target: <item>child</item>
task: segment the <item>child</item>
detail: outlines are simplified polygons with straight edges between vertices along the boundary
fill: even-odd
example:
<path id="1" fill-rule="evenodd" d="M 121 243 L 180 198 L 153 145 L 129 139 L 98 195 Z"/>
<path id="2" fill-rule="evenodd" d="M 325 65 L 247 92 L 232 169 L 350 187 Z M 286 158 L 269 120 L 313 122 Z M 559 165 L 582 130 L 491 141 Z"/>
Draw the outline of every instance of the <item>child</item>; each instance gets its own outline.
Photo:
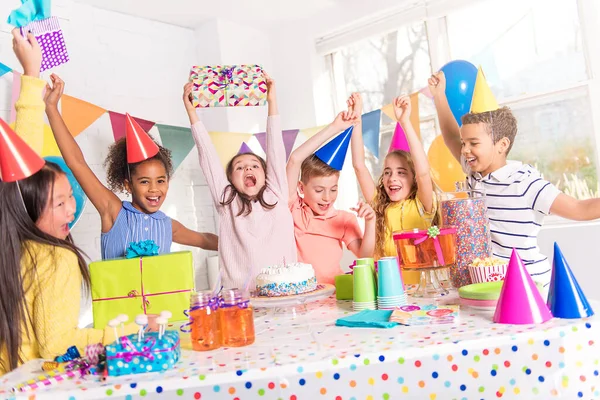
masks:
<path id="1" fill-rule="evenodd" d="M 451 112 L 445 95 L 446 81 L 442 71 L 429 78 L 429 87 L 434 98 L 444 141 L 454 156 L 462 165 L 467 177 L 468 188 L 485 190 L 486 202 L 491 234 L 493 255 L 508 260 L 514 247 L 517 250 L 533 279 L 548 288 L 551 276 L 551 267 L 546 256 L 541 254 L 537 242 L 537 235 L 542 225 L 545 215 L 554 214 L 573 220 L 592 220 L 600 217 L 600 199 L 578 200 L 562 193 L 551 183 L 542 179 L 539 172 L 529 165 L 525 165 L 519 162 L 507 161 L 507 156 L 513 145 L 517 132 L 517 121 L 508 107 L 498 108 L 496 103 L 493 109 L 477 112 L 470 112 L 462 117 L 463 127 L 459 127 Z M 474 101 L 479 94 L 474 92 Z M 490 102 L 495 103 L 495 99 L 491 98 Z M 477 79 L 483 78 L 483 73 Z"/>
<path id="2" fill-rule="evenodd" d="M 58 165 L 48 162 L 41 170 L 18 182 L 0 182 L 0 237 L 4 238 L 0 257 L 0 292 L 2 297 L 0 311 L 0 375 L 12 370 L 21 364 L 35 358 L 51 359 L 66 352 L 68 347 L 76 345 L 82 353 L 86 346 L 100 342 L 108 343 L 114 340 L 113 330 L 77 329 L 78 322 L 82 283 L 89 290 L 89 273 L 81 251 L 74 245 L 67 226 L 74 219 L 75 203 L 68 179 Z M 34 137 L 38 119 L 32 119 L 30 125 L 24 115 L 39 107 L 43 110 L 42 93 L 45 82 L 38 79 L 41 60 L 41 53 L 35 38 L 31 33 L 24 39 L 16 28 L 13 32 L 15 52 L 24 69 L 20 96 L 17 105 L 17 119 L 27 138 Z M 137 329 L 136 324 L 129 324 L 126 333 L 134 333 Z M 0 154 L 3 159 L 7 154 Z"/>
<path id="3" fill-rule="evenodd" d="M 336 210 L 334 206 L 338 192 L 339 170 L 333 168 L 313 154 L 317 148 L 334 135 L 344 130 L 357 121 L 357 117 L 349 112 L 339 113 L 334 121 L 291 153 L 286 169 L 289 188 L 289 207 L 293 216 L 296 244 L 299 261 L 311 264 L 315 269 L 317 282 L 322 283 L 334 284 L 335 276 L 343 273 L 340 267 L 342 255 L 342 242 L 357 258 L 372 257 L 375 244 L 375 214 L 370 205 L 361 202 L 353 210 L 357 212 L 358 216 L 365 219 L 365 233 L 363 238 L 356 216 L 346 211 Z M 298 196 L 298 190 L 303 196 Z"/>
<path id="4" fill-rule="evenodd" d="M 156 155 L 138 163 L 128 164 L 125 139 L 120 139 L 111 146 L 105 162 L 109 191 L 95 175 L 86 162 L 80 149 L 64 122 L 58 110 L 58 102 L 64 90 L 64 82 L 54 74 L 50 76 L 54 87 L 48 86 L 45 97 L 47 115 L 58 146 L 66 162 L 101 217 L 101 251 L 103 260 L 124 257 L 129 243 L 152 239 L 159 247 L 159 254 L 169 253 L 172 242 L 217 251 L 217 236 L 210 233 L 201 233 L 190 230 L 177 221 L 166 216 L 160 209 L 166 197 L 172 172 L 171 152 L 159 145 L 159 151 Z M 121 201 L 113 191 L 126 191 L 132 195 L 131 202 Z"/>
<path id="5" fill-rule="evenodd" d="M 385 156 L 383 173 L 375 184 L 369 171 L 366 167 L 361 125 L 357 125 L 351 141 L 353 164 L 363 196 L 371 201 L 376 214 L 376 239 L 375 258 L 398 256 L 392 234 L 396 231 L 430 228 L 436 215 L 437 203 L 429 165 L 424 149 L 410 121 L 411 105 L 409 96 L 402 96 L 395 99 L 393 103 L 396 118 L 405 132 L 411 153 L 396 149 Z M 362 100 L 360 94 L 353 93 L 348 104 L 358 116 L 362 113 Z M 405 283 L 418 283 L 419 272 L 402 271 Z"/>
<path id="6" fill-rule="evenodd" d="M 266 134 L 266 147 L 267 162 L 257 155 L 250 153 L 238 154 L 230 160 L 224 171 L 216 151 L 205 127 L 198 117 L 190 99 L 193 84 L 189 83 L 184 86 L 183 101 L 191 123 L 193 136 L 198 150 L 200 165 L 206 178 L 210 192 L 219 216 L 219 228 L 220 242 L 224 244 L 219 247 L 219 259 L 223 285 L 228 288 L 236 288 L 245 289 L 244 285 L 253 285 L 257 269 L 271 265 L 295 262 L 297 258 L 294 243 L 292 218 L 287 207 L 288 197 L 285 169 L 285 152 L 277 107 L 274 81 L 266 75 L 267 85 L 268 116 Z"/>

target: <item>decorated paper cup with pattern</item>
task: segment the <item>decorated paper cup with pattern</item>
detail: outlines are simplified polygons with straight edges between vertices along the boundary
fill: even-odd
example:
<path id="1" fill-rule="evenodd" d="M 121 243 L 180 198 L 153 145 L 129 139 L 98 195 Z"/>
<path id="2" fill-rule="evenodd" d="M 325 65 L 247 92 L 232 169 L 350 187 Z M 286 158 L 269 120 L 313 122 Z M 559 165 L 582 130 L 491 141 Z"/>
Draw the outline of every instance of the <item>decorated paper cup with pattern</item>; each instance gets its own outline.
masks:
<path id="1" fill-rule="evenodd" d="M 470 276 L 473 283 L 478 283 L 500 281 L 504 280 L 508 264 L 503 260 L 495 258 L 487 258 L 485 259 L 475 259 L 469 269 Z"/>

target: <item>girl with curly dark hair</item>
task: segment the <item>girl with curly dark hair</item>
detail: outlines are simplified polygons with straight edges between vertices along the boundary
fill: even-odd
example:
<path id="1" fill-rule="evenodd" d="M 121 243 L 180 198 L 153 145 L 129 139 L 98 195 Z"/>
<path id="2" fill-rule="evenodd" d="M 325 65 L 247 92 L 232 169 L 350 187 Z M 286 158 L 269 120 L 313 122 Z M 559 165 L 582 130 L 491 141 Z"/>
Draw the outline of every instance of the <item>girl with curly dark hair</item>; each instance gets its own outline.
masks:
<path id="1" fill-rule="evenodd" d="M 54 74 L 50 76 L 54 87 L 48 86 L 45 94 L 46 112 L 58 146 L 66 162 L 101 217 L 101 247 L 103 260 L 124 257 L 129 243 L 152 239 L 159 247 L 159 254 L 170 253 L 171 242 L 217 251 L 217 236 L 210 233 L 202 233 L 190 230 L 177 221 L 166 216 L 160 209 L 167 195 L 172 172 L 171 152 L 159 145 L 157 154 L 140 162 L 128 164 L 126 139 L 117 140 L 110 148 L 106 161 L 108 188 L 97 178 L 86 162 L 80 149 L 64 122 L 58 110 L 57 104 L 64 90 L 64 82 Z M 126 192 L 132 195 L 131 201 L 121 201 L 114 192 Z"/>

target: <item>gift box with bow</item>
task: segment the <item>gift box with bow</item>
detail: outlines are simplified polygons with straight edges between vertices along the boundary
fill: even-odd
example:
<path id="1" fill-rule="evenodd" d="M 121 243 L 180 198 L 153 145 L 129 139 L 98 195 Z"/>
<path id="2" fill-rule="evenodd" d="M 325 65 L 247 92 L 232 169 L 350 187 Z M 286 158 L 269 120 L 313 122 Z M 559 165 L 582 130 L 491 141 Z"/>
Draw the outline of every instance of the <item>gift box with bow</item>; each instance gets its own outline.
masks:
<path id="1" fill-rule="evenodd" d="M 152 256 L 139 255 L 139 252 L 152 251 L 152 246 L 140 243 L 128 248 L 128 256 L 133 258 L 118 259 L 95 262 L 90 264 L 92 304 L 94 323 L 94 328 L 103 329 L 109 321 L 121 313 L 129 316 L 129 320 L 133 321 L 138 314 L 157 314 L 164 310 L 169 310 L 172 314 L 171 321 L 182 321 L 186 319 L 184 310 L 189 308 L 190 294 L 195 287 L 194 283 L 193 262 L 192 253 L 188 251 Z"/>
<path id="2" fill-rule="evenodd" d="M 258 65 L 218 65 L 214 66 L 193 66 L 190 73 L 190 80 L 193 84 L 192 97 L 192 102 L 195 108 L 218 107 L 253 106 L 266 106 L 267 88 L 262 68 Z"/>
<path id="3" fill-rule="evenodd" d="M 116 342 L 106 346 L 106 359 L 109 376 L 117 376 L 153 372 L 165 371 L 173 368 L 178 361 L 181 355 L 179 331 L 166 331 L 160 338 L 157 332 L 146 333 L 142 339 L 138 341 L 138 334 L 120 337 Z"/>
<path id="4" fill-rule="evenodd" d="M 398 260 L 402 268 L 413 269 L 449 266 L 454 264 L 456 259 L 456 246 L 455 241 L 456 229 L 450 227 L 441 229 L 436 226 L 432 226 L 426 230 L 417 230 L 393 233 L 393 238 L 396 244 L 398 256 Z"/>

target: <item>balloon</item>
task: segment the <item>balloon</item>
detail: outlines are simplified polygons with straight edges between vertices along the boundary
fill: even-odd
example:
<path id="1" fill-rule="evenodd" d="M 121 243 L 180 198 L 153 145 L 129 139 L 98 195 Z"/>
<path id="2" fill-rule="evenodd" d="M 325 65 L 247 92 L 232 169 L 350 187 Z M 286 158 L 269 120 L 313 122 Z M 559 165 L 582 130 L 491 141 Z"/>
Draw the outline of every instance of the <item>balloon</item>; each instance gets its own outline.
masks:
<path id="1" fill-rule="evenodd" d="M 441 135 L 440 135 L 435 138 L 430 147 L 428 153 L 428 158 L 431 169 L 432 177 L 435 182 L 443 191 L 448 192 L 455 191 L 455 182 L 461 181 L 465 181 L 465 175 L 462 170 L 461 166 L 446 146 Z"/>
<path id="2" fill-rule="evenodd" d="M 52 162 L 58 165 L 66 174 L 73 191 L 73 195 L 76 201 L 76 210 L 74 220 L 68 225 L 71 230 L 75 225 L 79 219 L 84 209 L 87 199 L 87 197 L 84 192 L 80 185 L 75 178 L 72 172 L 68 167 L 65 162 L 63 158 L 58 156 L 47 156 L 43 158 L 47 161 Z"/>
<path id="3" fill-rule="evenodd" d="M 443 66 L 440 70 L 444 72 L 446 80 L 446 88 L 445 92 L 451 110 L 460 127 L 462 126 L 461 117 L 469 112 L 471 106 L 472 98 L 478 70 L 474 65 L 467 61 L 459 60 L 454 60 Z"/>

